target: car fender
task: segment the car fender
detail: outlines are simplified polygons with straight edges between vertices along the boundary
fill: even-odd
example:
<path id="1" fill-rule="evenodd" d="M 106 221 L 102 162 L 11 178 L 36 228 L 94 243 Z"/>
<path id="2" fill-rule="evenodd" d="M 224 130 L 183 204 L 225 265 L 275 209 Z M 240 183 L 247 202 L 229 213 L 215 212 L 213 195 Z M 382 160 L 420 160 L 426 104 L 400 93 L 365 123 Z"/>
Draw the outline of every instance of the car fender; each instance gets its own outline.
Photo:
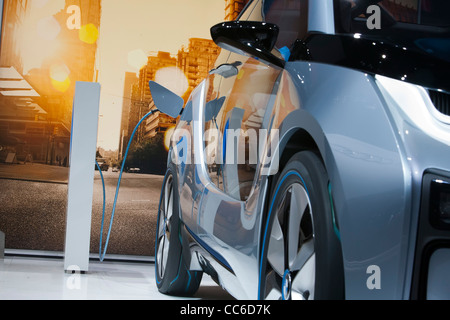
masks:
<path id="1" fill-rule="evenodd" d="M 278 151 L 282 157 L 292 139 L 297 132 L 304 132 L 312 138 L 323 160 L 330 179 L 333 200 L 340 232 L 343 254 L 346 284 L 346 297 L 352 299 L 402 299 L 405 282 L 404 274 L 407 260 L 407 244 L 410 230 L 411 174 L 403 153 L 401 143 L 396 135 L 394 126 L 386 111 L 384 100 L 372 77 L 358 71 L 316 63 L 297 62 L 287 65 L 286 80 L 282 85 L 290 89 L 280 88 L 278 95 L 285 95 L 280 101 L 290 100 L 298 103 L 284 118 L 273 121 L 276 125 L 273 129 L 279 130 L 279 140 Z M 378 290 L 371 290 L 367 284 L 369 276 L 368 271 L 374 265 L 381 269 L 382 287 Z M 275 115 L 282 113 L 282 104 L 276 104 L 273 113 Z"/>

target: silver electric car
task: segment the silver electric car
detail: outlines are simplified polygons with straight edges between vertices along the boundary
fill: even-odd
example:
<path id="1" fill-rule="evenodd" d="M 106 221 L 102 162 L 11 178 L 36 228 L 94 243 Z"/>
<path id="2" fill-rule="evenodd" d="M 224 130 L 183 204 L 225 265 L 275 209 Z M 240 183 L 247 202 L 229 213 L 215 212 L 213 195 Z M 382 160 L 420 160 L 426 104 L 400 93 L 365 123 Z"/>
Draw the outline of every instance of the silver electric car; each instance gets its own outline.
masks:
<path id="1" fill-rule="evenodd" d="M 250 1 L 236 20 L 211 27 L 212 38 L 222 50 L 214 68 L 185 103 L 154 83 L 149 83 L 157 108 L 171 98 L 183 108 L 173 135 L 160 202 L 155 253 L 157 286 L 164 294 L 184 296 L 195 293 L 205 272 L 237 299 L 450 299 L 450 0 L 255 0 Z"/>

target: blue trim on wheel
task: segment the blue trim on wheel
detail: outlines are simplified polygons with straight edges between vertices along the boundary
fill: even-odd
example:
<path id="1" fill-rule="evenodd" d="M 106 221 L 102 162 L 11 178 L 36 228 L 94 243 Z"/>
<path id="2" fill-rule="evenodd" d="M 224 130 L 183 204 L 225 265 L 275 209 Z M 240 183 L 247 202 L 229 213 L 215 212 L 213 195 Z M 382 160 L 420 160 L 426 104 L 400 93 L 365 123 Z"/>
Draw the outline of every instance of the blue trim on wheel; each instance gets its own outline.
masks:
<path id="1" fill-rule="evenodd" d="M 278 185 L 277 189 L 272 199 L 272 201 L 267 219 L 264 235 L 263 239 L 263 243 L 261 253 L 258 282 L 258 300 L 261 300 L 261 280 L 262 272 L 263 254 L 265 250 L 266 238 L 267 233 L 268 231 L 268 227 L 271 219 L 270 219 L 272 212 L 275 200 L 281 187 L 283 183 L 289 176 L 294 175 L 298 176 L 302 181 L 309 198 L 309 193 L 303 178 L 302 177 L 297 171 L 290 171 L 286 173 L 286 174 Z"/>

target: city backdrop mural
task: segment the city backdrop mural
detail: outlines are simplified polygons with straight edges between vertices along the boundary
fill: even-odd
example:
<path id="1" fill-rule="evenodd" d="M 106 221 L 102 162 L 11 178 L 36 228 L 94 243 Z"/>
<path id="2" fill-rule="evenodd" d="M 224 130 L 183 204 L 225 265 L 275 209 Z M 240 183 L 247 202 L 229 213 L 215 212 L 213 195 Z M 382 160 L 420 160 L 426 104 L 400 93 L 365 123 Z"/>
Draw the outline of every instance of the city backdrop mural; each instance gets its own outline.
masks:
<path id="1" fill-rule="evenodd" d="M 154 105 L 148 86 L 149 80 L 154 80 L 170 88 L 187 100 L 193 88 L 201 82 L 212 67 L 221 50 L 210 39 L 209 30 L 215 23 L 235 19 L 248 0 L 169 0 L 159 1 L 137 0 L 4 0 L 0 60 L 0 229 L 6 234 L 6 249 L 60 252 L 64 251 L 65 222 L 73 97 L 77 80 L 101 83 L 101 92 L 97 158 L 101 172 L 95 167 L 94 195 L 91 240 L 91 253 L 98 253 L 103 195 L 100 173 L 104 176 L 107 197 L 105 233 L 107 229 L 120 167 L 132 132 L 138 122 Z M 132 141 L 125 167 L 111 236 L 107 254 L 153 256 L 157 208 L 167 155 L 168 142 L 176 120 L 156 113 L 140 126 Z"/>

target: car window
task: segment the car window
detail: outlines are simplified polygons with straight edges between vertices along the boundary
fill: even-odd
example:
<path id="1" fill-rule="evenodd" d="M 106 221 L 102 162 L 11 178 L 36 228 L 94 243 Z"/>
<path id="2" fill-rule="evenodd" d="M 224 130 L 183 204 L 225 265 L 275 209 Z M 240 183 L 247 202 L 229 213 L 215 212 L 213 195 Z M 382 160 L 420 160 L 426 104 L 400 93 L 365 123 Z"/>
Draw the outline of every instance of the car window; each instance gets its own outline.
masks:
<path id="1" fill-rule="evenodd" d="M 251 2 L 250 2 L 238 18 L 238 20 L 245 21 L 263 21 L 262 10 L 263 1 L 261 0 L 255 0 Z"/>
<path id="2" fill-rule="evenodd" d="M 337 17 L 338 20 L 336 25 L 339 32 L 377 33 L 389 36 L 392 31 L 402 30 L 402 24 L 405 24 L 403 32 L 405 36 L 411 37 L 411 31 L 416 30 L 421 34 L 431 31 L 427 27 L 450 27 L 450 1 L 446 0 L 344 0 L 335 0 L 335 4 L 338 12 Z M 375 18 L 374 13 L 369 7 L 377 5 L 381 12 L 379 24 L 377 28 L 367 28 L 367 21 L 370 17 Z"/>
<path id="3" fill-rule="evenodd" d="M 226 74 L 214 73 L 209 76 L 207 102 L 205 106 L 205 132 L 204 136 L 205 152 L 205 158 L 210 178 L 214 185 L 228 195 L 239 200 L 247 200 L 254 181 L 259 159 L 259 142 L 264 140 L 268 125 L 265 117 L 268 104 L 281 70 L 270 66 L 255 59 L 235 53 L 230 53 L 226 61 L 221 60 L 215 65 L 227 64 L 230 70 Z M 240 15 L 239 20 L 254 21 L 264 21 L 263 12 L 264 1 L 257 0 L 250 3 L 244 12 Z"/>
<path id="4" fill-rule="evenodd" d="M 265 0 L 263 8 L 264 21 L 275 24 L 279 27 L 280 31 L 277 41 L 276 46 L 278 48 L 286 47 L 290 48 L 293 43 L 298 39 L 302 39 L 307 34 L 308 16 L 308 0 Z"/>

